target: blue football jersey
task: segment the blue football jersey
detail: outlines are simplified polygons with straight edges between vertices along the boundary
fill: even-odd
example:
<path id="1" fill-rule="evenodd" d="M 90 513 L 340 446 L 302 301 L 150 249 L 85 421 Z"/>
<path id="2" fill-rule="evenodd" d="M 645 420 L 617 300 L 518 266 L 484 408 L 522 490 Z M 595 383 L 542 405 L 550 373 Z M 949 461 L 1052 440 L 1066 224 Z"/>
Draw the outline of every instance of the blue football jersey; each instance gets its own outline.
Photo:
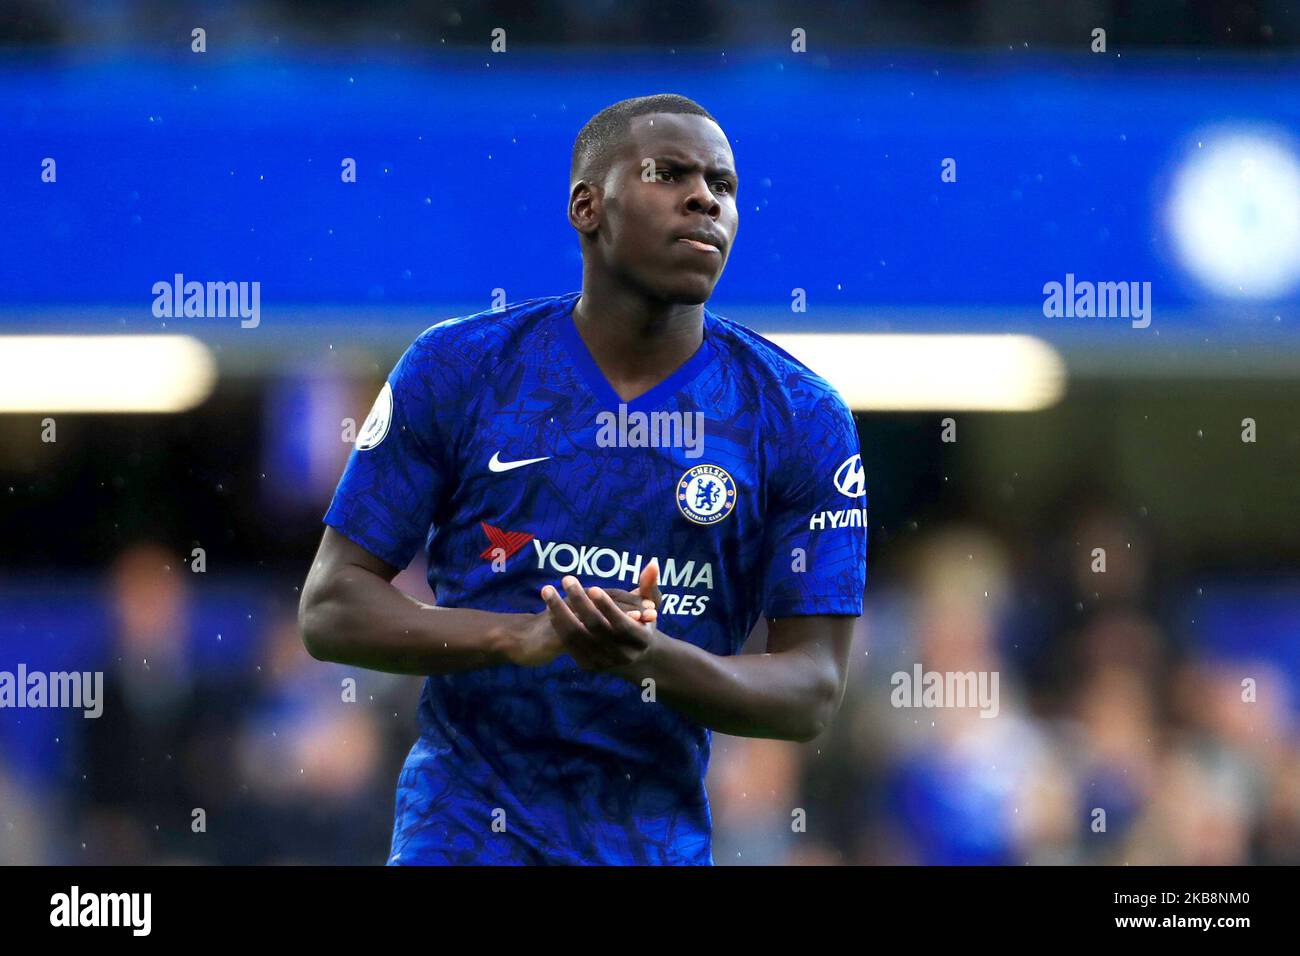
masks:
<path id="1" fill-rule="evenodd" d="M 423 542 L 428 560 L 428 580 L 438 605 L 521 614 L 544 610 L 539 590 L 571 573 L 584 584 L 633 590 L 652 557 L 660 567 L 660 632 L 720 655 L 736 655 L 760 616 L 861 614 L 865 581 L 867 499 L 856 426 L 847 405 L 830 384 L 754 331 L 705 309 L 703 345 L 667 380 L 631 402 L 621 401 L 592 358 L 571 316 L 579 291 L 440 322 L 423 332 L 401 357 L 362 427 L 324 522 L 392 566 L 405 568 Z M 419 705 L 420 734 L 400 774 L 390 863 L 545 863 L 712 864 L 710 812 L 704 782 L 712 740 L 709 730 L 614 675 L 584 672 L 565 654 L 544 667 L 497 666 L 427 678 Z"/>

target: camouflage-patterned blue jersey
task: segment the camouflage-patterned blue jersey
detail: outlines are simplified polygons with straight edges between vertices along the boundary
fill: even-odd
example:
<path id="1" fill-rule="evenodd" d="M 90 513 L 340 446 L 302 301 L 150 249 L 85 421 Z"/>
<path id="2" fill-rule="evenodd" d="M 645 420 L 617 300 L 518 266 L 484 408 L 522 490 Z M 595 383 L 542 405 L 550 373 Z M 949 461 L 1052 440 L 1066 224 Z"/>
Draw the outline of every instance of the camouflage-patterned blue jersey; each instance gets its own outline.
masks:
<path id="1" fill-rule="evenodd" d="M 439 323 L 422 333 L 399 360 L 363 426 L 324 522 L 391 565 L 404 568 L 424 543 L 429 582 L 439 606 L 528 614 L 543 610 L 539 589 L 572 573 L 584 584 L 635 589 L 643 567 L 657 558 L 663 595 L 658 630 L 718 655 L 737 654 L 759 616 L 860 615 L 865 581 L 867 498 L 855 423 L 843 399 L 828 383 L 758 333 L 705 309 L 703 345 L 663 383 L 631 401 L 622 402 L 594 361 L 573 320 L 577 291 Z M 704 784 L 711 732 L 622 678 L 580 670 L 566 654 L 540 668 L 503 665 L 427 678 L 419 706 L 420 735 L 400 773 L 390 863 L 560 863 L 711 864 L 711 817 Z"/>

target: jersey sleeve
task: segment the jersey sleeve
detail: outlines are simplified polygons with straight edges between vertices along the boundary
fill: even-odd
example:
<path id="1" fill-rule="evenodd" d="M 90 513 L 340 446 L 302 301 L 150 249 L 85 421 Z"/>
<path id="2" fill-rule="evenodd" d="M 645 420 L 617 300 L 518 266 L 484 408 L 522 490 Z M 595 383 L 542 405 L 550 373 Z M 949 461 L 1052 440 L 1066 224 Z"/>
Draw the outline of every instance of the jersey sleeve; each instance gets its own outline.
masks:
<path id="1" fill-rule="evenodd" d="M 446 351 L 439 348 L 438 325 L 419 336 L 397 362 L 357 434 L 356 441 L 323 522 L 394 567 L 404 569 L 422 545 L 444 496 L 454 488 L 454 438 L 459 396 L 458 369 Z"/>
<path id="2" fill-rule="evenodd" d="M 824 389 L 812 404 L 797 411 L 770 451 L 774 466 L 769 483 L 764 539 L 765 578 L 762 610 L 769 619 L 788 616 L 830 614 L 861 615 L 866 573 L 867 519 L 866 487 L 856 425 L 846 404 L 835 390 L 823 382 Z"/>

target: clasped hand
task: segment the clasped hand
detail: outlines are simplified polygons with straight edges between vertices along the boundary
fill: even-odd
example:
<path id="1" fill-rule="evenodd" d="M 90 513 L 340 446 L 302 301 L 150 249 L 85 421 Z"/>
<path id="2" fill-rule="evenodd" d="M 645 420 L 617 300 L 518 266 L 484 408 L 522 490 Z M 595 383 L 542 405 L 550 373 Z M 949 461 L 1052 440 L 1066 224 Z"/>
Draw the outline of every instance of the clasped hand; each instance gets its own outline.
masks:
<path id="1" fill-rule="evenodd" d="M 547 608 L 528 621 L 515 653 L 510 655 L 514 663 L 535 666 L 546 664 L 561 654 L 568 653 L 584 671 L 609 671 L 635 664 L 649 654 L 659 638 L 655 625 L 662 596 L 657 586 L 658 566 L 653 562 L 643 570 L 636 591 L 596 587 L 584 588 L 576 577 L 567 576 L 561 580 L 562 592 L 548 584 L 539 592 Z"/>

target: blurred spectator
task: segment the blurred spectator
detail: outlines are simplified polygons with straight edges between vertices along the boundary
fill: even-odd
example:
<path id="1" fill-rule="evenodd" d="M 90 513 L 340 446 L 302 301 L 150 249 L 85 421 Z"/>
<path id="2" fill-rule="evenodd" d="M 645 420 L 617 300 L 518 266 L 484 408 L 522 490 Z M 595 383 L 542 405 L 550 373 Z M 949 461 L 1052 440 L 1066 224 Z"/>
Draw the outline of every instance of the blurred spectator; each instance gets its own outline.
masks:
<path id="1" fill-rule="evenodd" d="M 230 780 L 230 737 L 237 691 L 216 675 L 193 668 L 190 658 L 190 614 L 187 573 L 171 552 L 152 542 L 126 548 L 111 570 L 110 585 L 116 624 L 112 656 L 105 669 L 103 715 L 80 726 L 84 748 L 77 785 L 86 802 L 80 832 L 84 853 L 74 861 L 92 863 L 141 863 L 169 859 L 188 859 L 202 854 L 201 836 L 191 831 L 193 809 L 203 808 L 210 812 Z"/>
<path id="2" fill-rule="evenodd" d="M 390 766 L 385 773 L 383 751 L 386 741 L 373 702 L 373 691 L 410 685 L 398 678 L 316 662 L 304 650 L 294 616 L 285 616 L 271 628 L 257 697 L 238 733 L 236 773 L 245 795 L 238 812 L 238 827 L 247 841 L 243 862 L 304 863 L 382 863 L 386 859 L 396 771 Z"/>

